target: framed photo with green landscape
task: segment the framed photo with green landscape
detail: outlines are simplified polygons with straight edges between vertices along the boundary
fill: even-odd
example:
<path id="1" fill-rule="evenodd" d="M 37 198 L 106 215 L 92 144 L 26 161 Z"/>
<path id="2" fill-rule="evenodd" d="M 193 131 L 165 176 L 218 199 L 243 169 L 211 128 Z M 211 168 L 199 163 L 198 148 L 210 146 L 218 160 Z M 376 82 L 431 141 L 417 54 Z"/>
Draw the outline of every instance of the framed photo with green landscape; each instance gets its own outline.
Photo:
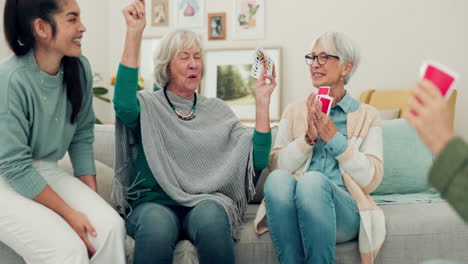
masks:
<path id="1" fill-rule="evenodd" d="M 232 109 L 241 121 L 255 121 L 255 104 L 254 91 L 256 79 L 251 76 L 251 70 L 254 59 L 256 48 L 238 49 L 205 50 L 204 59 L 204 65 L 205 73 L 203 86 L 201 90 L 201 94 L 207 97 L 216 97 L 225 101 Z M 272 95 L 270 103 L 270 117 L 271 121 L 279 121 L 281 114 L 281 102 L 280 98 L 281 90 L 281 48 L 277 47 L 263 48 L 267 54 L 272 57 L 275 65 L 277 86 Z"/>

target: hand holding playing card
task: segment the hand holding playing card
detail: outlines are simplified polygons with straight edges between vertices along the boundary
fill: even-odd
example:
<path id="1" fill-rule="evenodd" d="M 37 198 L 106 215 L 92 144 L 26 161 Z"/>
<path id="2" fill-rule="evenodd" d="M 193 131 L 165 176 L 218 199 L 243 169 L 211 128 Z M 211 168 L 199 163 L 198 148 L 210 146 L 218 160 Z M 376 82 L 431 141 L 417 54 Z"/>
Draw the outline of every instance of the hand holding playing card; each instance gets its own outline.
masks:
<path id="1" fill-rule="evenodd" d="M 312 92 L 308 97 L 307 102 L 306 100 L 308 113 L 307 117 L 307 121 L 308 127 L 307 134 L 310 139 L 314 140 L 318 137 L 318 133 L 314 120 L 316 115 L 315 114 L 316 109 L 314 104 L 318 103 L 315 99 L 316 97 L 315 93 Z"/>
<path id="2" fill-rule="evenodd" d="M 273 65 L 272 75 L 268 75 L 265 68 L 262 71 L 259 78 L 256 83 L 256 86 L 254 91 L 255 95 L 256 105 L 262 104 L 261 105 L 265 104 L 269 105 L 271 96 L 276 86 L 276 75 L 275 70 Z"/>
<path id="3" fill-rule="evenodd" d="M 412 92 L 412 96 L 409 101 L 408 104 L 411 110 L 404 115 L 404 118 L 408 120 L 416 129 L 425 143 L 433 154 L 437 155 L 443 148 L 454 136 L 452 120 L 450 112 L 447 103 L 438 87 L 431 82 L 426 80 L 424 80 L 419 82 L 417 87 Z"/>
<path id="4" fill-rule="evenodd" d="M 315 108 L 314 115 L 315 113 L 314 122 L 316 129 L 317 127 L 318 135 L 325 141 L 323 142 L 328 143 L 334 136 L 337 132 L 337 129 L 335 125 L 328 115 L 322 112 L 322 103 L 320 100 L 316 101 L 314 106 Z"/>

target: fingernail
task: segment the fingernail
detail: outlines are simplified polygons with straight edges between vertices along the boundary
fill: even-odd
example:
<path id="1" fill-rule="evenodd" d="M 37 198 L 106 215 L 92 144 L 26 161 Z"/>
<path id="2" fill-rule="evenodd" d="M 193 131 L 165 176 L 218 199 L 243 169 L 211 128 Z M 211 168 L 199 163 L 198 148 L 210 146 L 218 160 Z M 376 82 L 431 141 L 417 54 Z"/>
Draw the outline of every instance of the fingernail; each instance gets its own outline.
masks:
<path id="1" fill-rule="evenodd" d="M 95 237 L 98 235 L 96 234 L 98 233 L 94 232 L 91 234 Z"/>

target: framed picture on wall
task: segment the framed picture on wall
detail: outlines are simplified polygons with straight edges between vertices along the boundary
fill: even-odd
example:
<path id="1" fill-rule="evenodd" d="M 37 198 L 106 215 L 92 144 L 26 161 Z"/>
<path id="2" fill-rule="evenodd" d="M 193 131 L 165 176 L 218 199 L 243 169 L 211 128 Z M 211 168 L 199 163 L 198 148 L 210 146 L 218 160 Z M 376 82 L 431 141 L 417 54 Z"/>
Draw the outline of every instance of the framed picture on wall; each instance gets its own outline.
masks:
<path id="1" fill-rule="evenodd" d="M 151 0 L 151 16 L 150 25 L 153 27 L 165 27 L 169 26 L 169 20 L 170 16 L 169 7 L 169 0 Z"/>
<path id="2" fill-rule="evenodd" d="M 211 13 L 209 14 L 208 15 L 208 39 L 211 40 L 225 40 L 226 38 L 226 13 Z"/>
<path id="3" fill-rule="evenodd" d="M 144 32 L 144 37 L 159 37 L 163 35 L 170 30 L 169 29 L 172 20 L 171 13 L 170 0 L 147 0 L 146 11 L 146 15 L 147 25 Z"/>
<path id="4" fill-rule="evenodd" d="M 256 50 L 255 48 L 240 49 L 205 50 L 204 59 L 204 63 L 205 73 L 203 86 L 201 90 L 201 94 L 207 97 L 216 97 L 225 101 L 232 109 L 241 121 L 251 121 L 255 120 L 255 105 L 254 90 L 256 82 L 255 78 L 251 77 L 251 70 Z M 270 106 L 270 117 L 271 121 L 279 121 L 281 113 L 281 102 L 280 98 L 281 92 L 281 47 L 263 48 L 273 59 L 276 71 L 277 85 L 271 97 Z"/>
<path id="5" fill-rule="evenodd" d="M 232 38 L 236 40 L 255 39 L 264 39 L 264 29 L 265 23 L 264 10 L 265 0 L 234 0 L 233 30 Z"/>
<path id="6" fill-rule="evenodd" d="M 139 74 L 144 80 L 144 90 L 149 91 L 153 91 L 154 85 L 154 61 L 153 59 L 156 52 L 159 52 L 159 48 L 160 38 L 144 38 L 142 41 L 140 53 L 141 53 L 140 58 L 140 65 Z"/>
<path id="7" fill-rule="evenodd" d="M 176 19 L 176 27 L 187 28 L 198 28 L 204 26 L 204 19 L 205 13 L 204 0 L 170 0 L 175 1 L 176 7 L 175 5 Z"/>

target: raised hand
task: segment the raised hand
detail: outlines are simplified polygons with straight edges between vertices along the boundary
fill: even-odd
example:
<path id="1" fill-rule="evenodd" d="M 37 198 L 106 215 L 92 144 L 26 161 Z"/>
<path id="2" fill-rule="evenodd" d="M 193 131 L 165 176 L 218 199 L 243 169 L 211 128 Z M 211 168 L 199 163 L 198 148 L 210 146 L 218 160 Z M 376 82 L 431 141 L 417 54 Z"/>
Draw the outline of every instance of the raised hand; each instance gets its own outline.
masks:
<path id="1" fill-rule="evenodd" d="M 131 4 L 124 9 L 122 10 L 128 29 L 129 29 L 141 32 L 143 31 L 146 25 L 145 6 L 145 1 L 143 0 L 133 0 Z"/>
<path id="2" fill-rule="evenodd" d="M 315 108 L 313 120 L 319 136 L 322 138 L 325 143 L 327 143 L 334 137 L 337 132 L 337 129 L 335 125 L 331 119 L 325 114 L 321 111 L 322 105 L 322 104 L 319 99 L 316 103 L 315 101 L 314 109 Z"/>
<path id="3" fill-rule="evenodd" d="M 276 81 L 275 65 L 273 63 L 273 70 L 272 75 L 267 75 L 265 67 L 263 69 L 258 80 L 257 79 L 256 86 L 254 92 L 255 94 L 256 104 L 268 104 L 269 106 L 271 96 L 277 84 Z"/>
<path id="4" fill-rule="evenodd" d="M 433 154 L 438 155 L 448 142 L 454 137 L 454 133 L 451 115 L 446 101 L 436 86 L 432 82 L 425 80 L 419 82 L 417 87 L 412 90 L 412 96 L 409 101 L 408 104 L 411 110 L 404 115 L 404 118 L 408 120 L 416 129 L 423 140 Z"/>
<path id="5" fill-rule="evenodd" d="M 312 92 L 308 97 L 306 102 L 307 104 L 307 112 L 308 110 L 307 121 L 308 127 L 307 134 L 310 139 L 315 140 L 318 136 L 318 132 L 314 122 L 315 114 L 315 103 L 316 94 Z"/>
<path id="6" fill-rule="evenodd" d="M 270 125 L 269 108 L 271 95 L 273 91 L 276 86 L 276 77 L 275 68 L 273 64 L 273 70 L 272 75 L 266 75 L 266 69 L 264 68 L 259 78 L 256 83 L 256 86 L 254 90 L 255 96 L 256 113 L 255 124 L 255 129 L 260 132 L 265 133 L 270 131 Z"/>

